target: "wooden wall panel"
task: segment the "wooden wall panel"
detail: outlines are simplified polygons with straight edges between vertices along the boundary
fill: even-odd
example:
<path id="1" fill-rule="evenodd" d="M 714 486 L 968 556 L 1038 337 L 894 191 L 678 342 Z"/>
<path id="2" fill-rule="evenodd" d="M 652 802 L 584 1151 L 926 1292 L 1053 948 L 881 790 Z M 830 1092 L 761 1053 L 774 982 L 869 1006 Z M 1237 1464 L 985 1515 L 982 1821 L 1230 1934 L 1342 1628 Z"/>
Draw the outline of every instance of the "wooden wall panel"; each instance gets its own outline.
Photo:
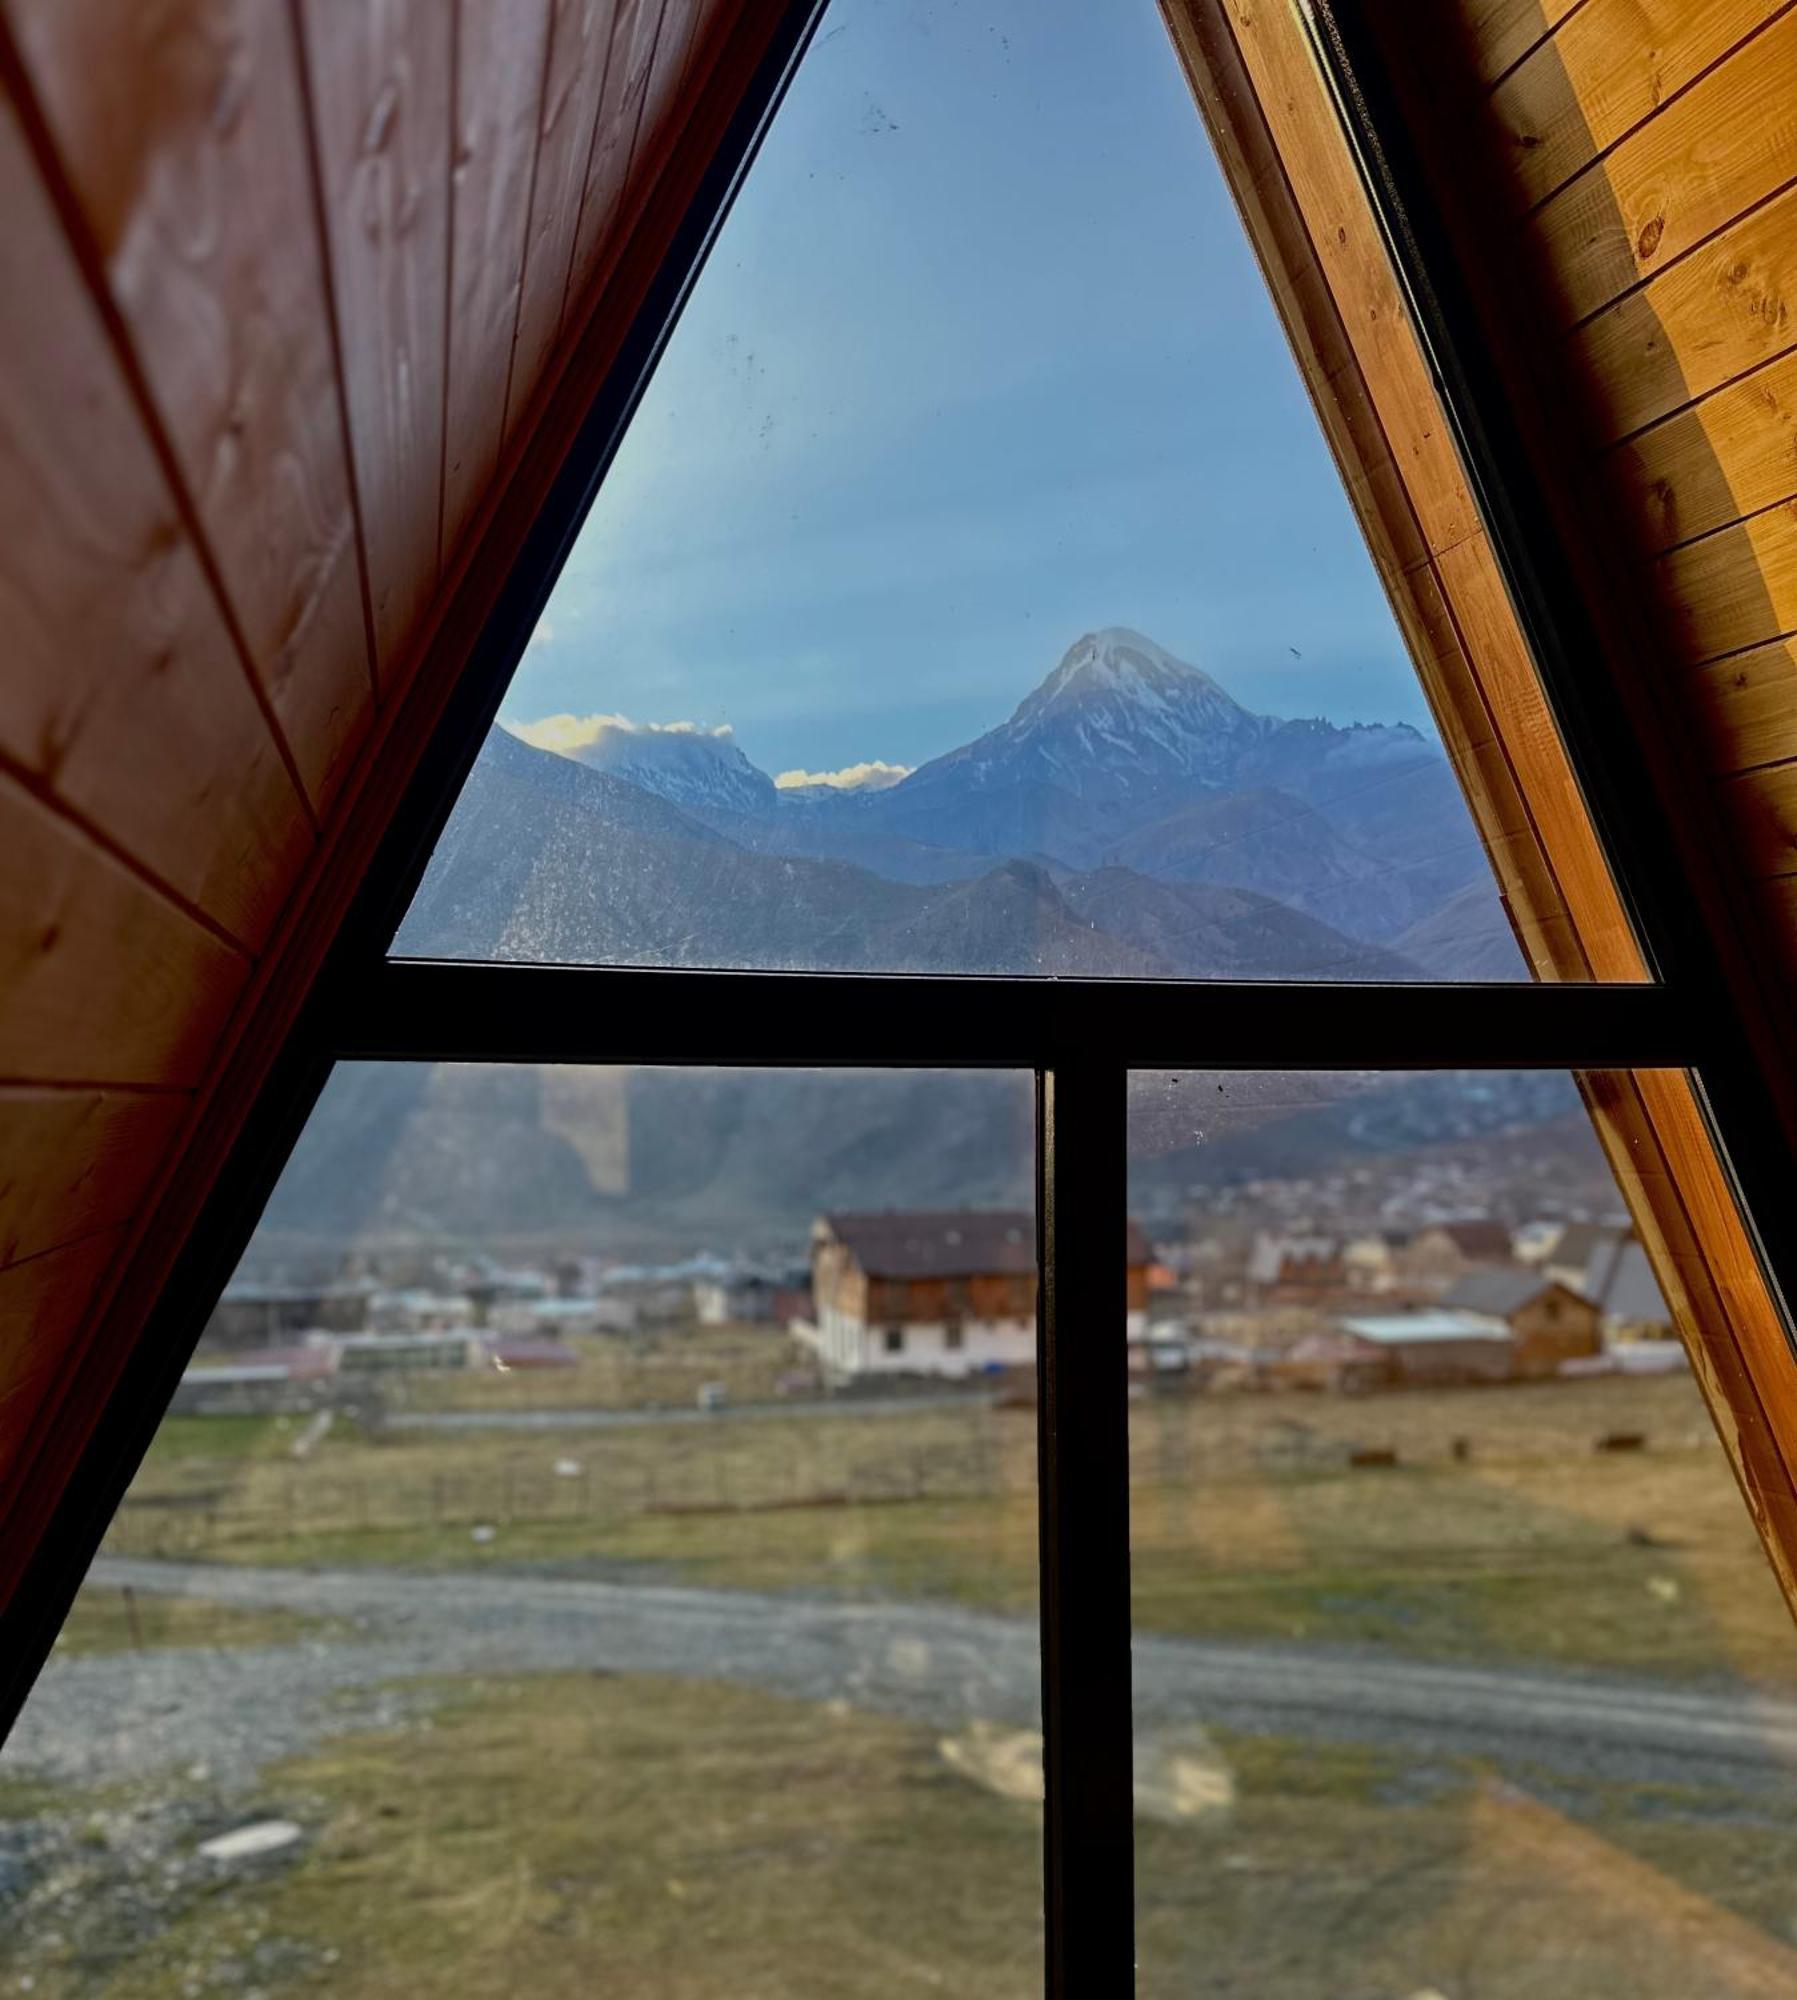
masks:
<path id="1" fill-rule="evenodd" d="M 458 0 L 456 57 L 456 136 L 452 175 L 452 279 L 445 428 L 443 553 L 452 555 L 498 467 L 504 429 L 507 382 L 518 321 L 550 18 L 549 0 Z"/>
<path id="2" fill-rule="evenodd" d="M 188 1106 L 181 1092 L 100 1090 L 14 1086 L 0 1088 L 0 1268 L 131 1219 Z"/>
<path id="3" fill-rule="evenodd" d="M 546 370 L 555 396 L 529 405 L 544 427 L 501 443 L 535 167 L 549 0 L 0 0 L 0 606 L 14 642 L 0 684 L 0 1597 L 10 1592 L 53 1513 L 295 1019 L 365 868 L 718 140 L 783 19 L 779 0 L 744 0 L 715 91 L 670 113 L 689 141 L 647 207 L 627 182 L 639 98 L 619 69 L 629 135 L 606 253 L 607 310 L 556 275 Z M 17 1659 L 0 1656 L 0 1701 L 17 1694 Z M 467 450 L 448 451 L 445 417 L 469 424 Z M 579 153 L 573 230 L 593 164 Z"/>
<path id="4" fill-rule="evenodd" d="M 1528 56 L 1567 15 L 1589 0 L 1463 0 L 1461 15 L 1469 59 L 1476 74 L 1492 85 Z"/>
<path id="5" fill-rule="evenodd" d="M 1458 471 L 1421 361 L 1378 269 L 1377 233 L 1294 8 L 1252 0 L 1164 0 L 1212 126 L 1263 118 L 1316 260 L 1428 548 L 1425 558 L 1393 579 L 1384 521 L 1368 522 L 1368 534 L 1531 960 L 1538 967 L 1626 978 L 1639 957 L 1556 739 L 1518 626 L 1481 525 L 1447 541 Z M 1588 1101 L 1780 1580 L 1797 1602 L 1797 1367 L 1687 1078 L 1678 1073 L 1587 1079 Z M 1228 131 L 1219 147 L 1264 264 L 1287 272 L 1273 287 L 1289 326 L 1315 315 L 1289 229 L 1267 224 L 1268 167 L 1243 184 L 1239 163 L 1256 155 L 1255 135 Z M 1466 226 L 1498 289 L 1514 293 L 1529 262 L 1491 231 L 1490 216 L 1527 208 L 1517 189 L 1498 189 L 1503 198 L 1472 200 Z M 1292 339 L 1359 507 L 1375 496 L 1371 478 L 1355 481 L 1352 462 L 1378 444 L 1361 421 L 1333 423 L 1317 379 L 1317 345 L 1300 325 Z M 1462 135 L 1461 91 L 1436 71 L 1416 78 L 1431 107 L 1419 124 L 1442 137 L 1439 173 Z M 1759 775 L 1792 793 L 1782 822 L 1762 825 L 1766 868 L 1797 869 L 1797 765 Z M 1513 43 L 1527 32 L 1523 16 L 1457 0 L 1446 40 L 1464 64 L 1476 33 L 1502 25 Z M 1531 385 L 1578 350 L 1541 310 L 1523 315 L 1544 344 Z M 1671 648 L 1628 664 L 1665 682 L 1698 683 L 1721 668 L 1678 674 Z M 1394 0 L 1387 47 L 1408 43 L 1417 17 Z M 1634 295 L 1646 299 L 1699 262 L 1701 249 Z M 1487 84 L 1502 64 L 1468 64 Z M 1252 87 L 1244 94 L 1230 74 L 1238 61 Z M 1779 669 L 1769 656 L 1755 662 L 1769 678 Z M 1564 14 L 1564 33 L 1585 9 Z"/>
<path id="6" fill-rule="evenodd" d="M 65 1358 L 66 1349 L 120 1245 L 123 1233 L 116 1228 L 0 1269 L 0 1466 L 6 1466 L 32 1423 L 44 1391 Z"/>
<path id="7" fill-rule="evenodd" d="M 15 120 L 0 100 L 0 442 L 8 475 L 0 481 L 0 618 L 8 652 L 0 680 L 0 764 L 81 816 L 187 904 L 252 948 L 264 938 L 311 843 L 310 822 L 227 629 Z"/>
<path id="8" fill-rule="evenodd" d="M 1620 440 L 1797 347 L 1797 191 L 1791 189 L 1734 223 L 1644 287 L 1579 328 L 1567 366 L 1577 374 L 1588 418 L 1600 443 Z"/>
<path id="9" fill-rule="evenodd" d="M 1773 22 L 1607 154 L 1599 166 L 1550 199 L 1532 219 L 1531 230 L 1547 253 L 1543 264 L 1555 303 L 1569 321 L 1581 320 L 1720 231 L 1792 179 L 1797 150 L 1797 13 Z M 1553 50 L 1542 54 L 1565 74 L 1556 38 Z M 1577 79 L 1568 77 L 1567 88 L 1576 99 Z"/>
<path id="10" fill-rule="evenodd" d="M 1494 89 L 1490 102 L 1514 166 L 1511 189 L 1520 206 L 1539 202 L 1562 186 L 1594 158 L 1640 126 L 1765 23 L 1765 0 L 1586 0 Z"/>
<path id="11" fill-rule="evenodd" d="M 1791 755 L 1793 726 L 1797 721 L 1797 641 L 1785 639 L 1701 668 L 1701 685 L 1691 690 L 1688 704 L 1706 769 L 1727 775 L 1774 763 Z"/>
<path id="12" fill-rule="evenodd" d="M 1680 664 L 1693 664 L 1760 645 L 1797 629 L 1797 503 L 1787 502 L 1660 556 L 1656 571 L 1674 657 Z"/>
<path id="13" fill-rule="evenodd" d="M 660 0 L 617 0 L 607 72 L 599 106 L 572 255 L 572 286 L 587 287 L 601 271 L 604 254 L 617 237 L 660 20 Z"/>
<path id="14" fill-rule="evenodd" d="M 1645 547 L 1659 552 L 1797 495 L 1797 352 L 1780 357 L 1675 416 L 1635 435 L 1610 453 L 1608 465 L 1617 490 L 1632 514 L 1631 529 Z"/>
<path id="15" fill-rule="evenodd" d="M 555 0 L 548 42 L 548 63 L 542 95 L 521 302 L 506 407 L 508 433 L 534 394 L 561 328 L 582 198 L 613 40 L 615 0 Z"/>
<path id="16" fill-rule="evenodd" d="M 383 693 L 396 684 L 435 590 L 440 565 L 449 264 L 449 164 L 454 143 L 454 107 L 450 88 L 453 9 L 443 0 L 305 0 L 302 9 L 312 123 L 342 358 L 353 464 L 367 555 L 379 684 Z"/>
<path id="17" fill-rule="evenodd" d="M 0 1081 L 132 1083 L 191 1086 L 203 1075 L 251 966 L 248 956 L 203 928 L 34 796 L 0 775 L 0 1049 Z"/>
<path id="18" fill-rule="evenodd" d="M 5 0 L 34 87 L 217 567 L 251 669 L 266 692 L 314 807 L 327 806 L 367 726 L 370 692 L 362 589 L 293 43 L 284 9 L 259 0 Z"/>

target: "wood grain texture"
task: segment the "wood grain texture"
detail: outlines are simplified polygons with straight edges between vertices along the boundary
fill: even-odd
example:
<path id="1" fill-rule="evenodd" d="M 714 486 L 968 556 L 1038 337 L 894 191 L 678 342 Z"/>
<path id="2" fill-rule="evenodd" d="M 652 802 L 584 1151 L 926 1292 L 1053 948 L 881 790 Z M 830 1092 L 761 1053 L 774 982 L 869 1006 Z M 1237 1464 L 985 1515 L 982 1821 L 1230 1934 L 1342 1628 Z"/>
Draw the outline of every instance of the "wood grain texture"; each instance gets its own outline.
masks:
<path id="1" fill-rule="evenodd" d="M 1491 84 L 1519 62 L 1574 9 L 1581 5 L 1583 0 L 1463 0 L 1459 17 L 1474 74 Z"/>
<path id="2" fill-rule="evenodd" d="M 0 1076 L 10 1081 L 74 1081 L 191 1085 L 203 1074 L 250 970 L 249 959 L 202 928 L 21 787 L 0 775 L 0 976 Z"/>
<path id="3" fill-rule="evenodd" d="M 190 1100 L 182 1093 L 0 1087 L 0 1268 L 130 1219 L 176 1132 Z"/>
<path id="4" fill-rule="evenodd" d="M 444 392 L 447 361 L 446 283 L 449 266 L 449 174 L 455 127 L 450 87 L 453 10 L 444 0 L 302 0 L 311 114 L 343 361 L 344 382 L 376 640 L 378 685 L 383 698 L 397 682 L 436 586 L 441 554 Z"/>
<path id="5" fill-rule="evenodd" d="M 508 435 L 535 393 L 561 333 L 581 204 L 613 39 L 614 0 L 555 0 L 548 42 L 548 63 L 541 102 L 522 291 L 505 417 Z"/>
<path id="6" fill-rule="evenodd" d="M 1754 881 L 1797 873 L 1797 762 L 1786 761 L 1722 779 L 1717 789 L 1733 835 L 1741 871 Z"/>
<path id="7" fill-rule="evenodd" d="M 293 42 L 282 9 L 266 0 L 6 0 L 34 86 L 221 576 L 252 667 L 264 686 L 314 806 L 326 806 L 366 728 L 371 696 L 361 585 Z"/>
<path id="8" fill-rule="evenodd" d="M 266 935 L 311 844 L 311 826 L 173 502 L 97 313 L 9 109 L 0 101 L 0 446 L 0 626 L 6 633 L 6 663 L 0 673 L 0 761 L 85 817 L 178 896 L 253 949 Z"/>
<path id="9" fill-rule="evenodd" d="M 1790 501 L 1661 556 L 1655 568 L 1671 647 L 1676 661 L 1688 665 L 1757 646 L 1797 629 L 1797 501 Z"/>
<path id="10" fill-rule="evenodd" d="M 120 1246 L 122 1232 L 113 1229 L 0 1270 L 0 1479 L 4 1479 L 13 1458 L 30 1431 L 44 1393 L 55 1379 L 69 1343 Z"/>
<path id="11" fill-rule="evenodd" d="M 1665 103 L 1748 38 L 1766 20 L 1766 0 L 1588 0 L 1496 86 L 1490 101 L 1509 161 L 1517 200 L 1531 205 L 1554 192 L 1597 155 L 1655 115 Z"/>
<path id="12" fill-rule="evenodd" d="M 607 254 L 622 241 L 627 185 L 635 195 L 631 167 L 661 16 L 661 0 L 617 0 L 611 31 L 609 57 L 583 189 L 570 270 L 570 298 L 586 296 L 604 269 Z"/>
<path id="13" fill-rule="evenodd" d="M 1531 961 L 1544 975 L 1643 978 L 1644 967 L 1574 782 L 1447 431 L 1433 387 L 1344 142 L 1335 128 L 1318 122 L 1321 87 L 1293 17 L 1252 0 L 1225 0 L 1224 7 L 1381 427 L 1417 518 L 1444 604 L 1472 676 L 1430 688 L 1439 712 L 1461 710 L 1463 735 L 1444 719 L 1444 734 L 1472 798 L 1526 804 L 1526 825 L 1480 822 Z M 1494 741 L 1511 774 L 1507 787 L 1476 762 L 1475 747 Z M 1419 662 L 1426 686 L 1442 675 L 1441 663 Z"/>
<path id="14" fill-rule="evenodd" d="M 696 43 L 707 19 L 725 11 L 719 0 L 662 0 L 661 21 L 644 90 L 634 152 L 640 171 L 632 177 L 637 181 L 639 199 L 646 190 L 647 178 L 657 173 L 676 136 L 676 118 Z"/>
<path id="15" fill-rule="evenodd" d="M 444 556 L 450 558 L 497 470 L 503 434 L 507 385 L 518 321 L 550 17 L 549 0 L 458 0 L 456 146 L 452 174 L 452 273 L 445 431 Z"/>
<path id="16" fill-rule="evenodd" d="M 1639 960 L 1599 847 L 1572 783 L 1484 534 L 1477 525 L 1448 545 L 1426 532 L 1427 554 L 1402 578 L 1411 602 L 1393 594 L 1457 770 L 1472 800 L 1531 961 L 1540 968 L 1587 965 L 1602 977 L 1639 976 Z M 1587 1080 L 1594 1119 L 1693 1358 L 1693 1366 L 1786 1596 L 1797 1594 L 1797 1370 L 1687 1080 L 1677 1074 Z M 1328 194 L 1340 137 L 1326 98 L 1296 50 L 1300 32 L 1292 10 L 1254 0 L 1168 0 L 1169 10 L 1229 23 L 1240 48 L 1382 427 L 1413 444 L 1391 454 L 1421 522 L 1431 522 L 1437 502 L 1415 498 L 1415 448 L 1429 449 L 1428 424 L 1397 414 L 1421 405 L 1400 344 L 1371 336 L 1368 309 L 1385 310 L 1377 290 L 1355 297 L 1357 267 L 1347 239 L 1331 251 L 1330 232 L 1371 231 L 1367 214 Z M 1526 823 L 1515 832 L 1492 830 L 1491 803 L 1502 799 L 1512 783 Z M 1264 259 L 1280 254 L 1239 185 L 1236 191 Z M 1352 452 L 1365 447 L 1362 426 L 1342 424 L 1336 430 Z M 1301 284 L 1276 292 L 1287 315 Z M 1389 538 L 1376 525 L 1368 534 L 1376 554 Z M 1549 863 L 1545 885 L 1530 877 Z M 1305 341 L 1293 343 L 1307 367 Z"/>
<path id="17" fill-rule="evenodd" d="M 1797 347 L 1797 191 L 1784 193 L 1728 229 L 1641 290 L 1600 314 L 1575 333 L 1571 356 L 1599 442 L 1620 440 Z"/>
<path id="18" fill-rule="evenodd" d="M 1461 467 L 1445 433 L 1438 401 L 1382 244 L 1366 224 L 1366 202 L 1346 143 L 1321 144 L 1313 122 L 1318 79 L 1300 31 L 1282 9 L 1254 0 L 1227 0 L 1227 12 L 1322 271 L 1332 291 L 1429 550 L 1437 553 L 1466 539 L 1480 526 Z"/>
<path id="19" fill-rule="evenodd" d="M 1609 455 L 1608 468 L 1643 546 L 1658 552 L 1797 495 L 1797 355 L 1782 357 L 1620 445 Z"/>
<path id="20" fill-rule="evenodd" d="M 1776 20 L 1541 208 L 1531 228 L 1546 250 L 1550 305 L 1570 322 L 1584 318 L 1711 237 L 1797 176 L 1797 12 Z"/>
<path id="21" fill-rule="evenodd" d="M 1797 640 L 1784 639 L 1702 668 L 1687 699 L 1707 770 L 1719 775 L 1728 775 L 1797 756 Z"/>

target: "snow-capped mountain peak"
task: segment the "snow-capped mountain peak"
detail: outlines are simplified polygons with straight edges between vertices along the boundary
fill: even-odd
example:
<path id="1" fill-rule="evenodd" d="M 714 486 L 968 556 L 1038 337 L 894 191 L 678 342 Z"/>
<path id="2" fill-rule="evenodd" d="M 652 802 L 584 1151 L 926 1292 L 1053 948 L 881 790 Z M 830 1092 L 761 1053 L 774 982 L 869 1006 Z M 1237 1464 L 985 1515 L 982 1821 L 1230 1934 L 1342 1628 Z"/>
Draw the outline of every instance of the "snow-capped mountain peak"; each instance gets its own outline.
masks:
<path id="1" fill-rule="evenodd" d="M 743 753 L 728 727 L 710 728 L 691 723 L 637 724 L 622 716 L 561 717 L 515 727 L 513 732 L 535 747 L 549 749 L 688 808 L 763 816 L 777 809 L 774 781 Z"/>
<path id="2" fill-rule="evenodd" d="M 1129 704 L 1147 713 L 1178 715 L 1189 721 L 1213 721 L 1229 729 L 1256 720 L 1208 675 L 1180 660 L 1152 640 L 1128 627 L 1110 627 L 1083 635 L 1068 650 L 1054 670 L 1019 706 L 1010 720 L 1013 725 L 1036 722 L 1074 706 Z"/>

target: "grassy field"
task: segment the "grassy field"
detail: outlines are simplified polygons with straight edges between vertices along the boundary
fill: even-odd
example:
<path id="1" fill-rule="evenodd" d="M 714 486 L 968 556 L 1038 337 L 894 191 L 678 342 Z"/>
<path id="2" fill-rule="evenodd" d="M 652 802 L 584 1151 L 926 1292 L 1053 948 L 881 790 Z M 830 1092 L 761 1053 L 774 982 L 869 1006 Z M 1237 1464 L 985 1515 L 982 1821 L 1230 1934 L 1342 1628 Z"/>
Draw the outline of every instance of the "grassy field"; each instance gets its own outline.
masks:
<path id="1" fill-rule="evenodd" d="M 56 2000 L 163 2000 L 248 1991 L 377 2000 L 452 1991 L 471 2000 L 570 2000 L 596 1991 L 621 2000 L 883 2000 L 896 1993 L 1026 1996 L 1040 1992 L 1039 1807 L 986 1790 L 953 1768 L 931 1730 L 838 1707 L 818 1708 L 732 1688 L 594 1675 L 484 1682 L 440 1690 L 436 1713 L 394 1734 L 347 1737 L 265 1774 L 263 1808 L 290 1814 L 307 1830 L 299 1860 L 258 1876 L 187 1879 L 119 1956 L 90 1894 L 56 1927 L 26 1919 L 0 1946 L 4 1984 Z M 1442 1993 L 1455 2000 L 1764 1999 L 1797 1989 L 1789 1884 L 1797 1858 L 1797 1814 L 1755 1803 L 1596 1787 L 1550 1805 L 1495 1785 L 1474 1766 L 1400 1768 L 1375 1752 L 1218 1736 L 1235 1802 L 1195 1823 L 1142 1823 L 1138 1830 L 1140 1992 L 1149 2000 L 1183 2000 L 1195 1992 L 1279 2000 Z M 64 1869 L 63 1894 L 102 1879 L 111 1861 L 98 1841 Z"/>
<path id="2" fill-rule="evenodd" d="M 78 1594 L 56 1642 L 56 1653 L 66 1655 L 192 1647 L 197 1648 L 285 1644 L 304 1637 L 330 1636 L 340 1629 L 326 1621 L 276 1609 L 268 1610 L 222 1606 L 200 1599 L 126 1592 L 89 1583 Z"/>
<path id="3" fill-rule="evenodd" d="M 822 1389 L 816 1366 L 779 1328 L 726 1325 L 702 1330 L 646 1331 L 631 1335 L 571 1335 L 565 1343 L 577 1356 L 573 1368 L 461 1371 L 410 1376 L 406 1383 L 406 1406 L 421 1410 L 581 1408 L 628 1409 L 692 1407 L 701 1386 L 717 1382 L 735 1404 L 773 1401 L 803 1385 L 809 1394 Z"/>
<path id="4" fill-rule="evenodd" d="M 1243 1396 L 1144 1403 L 1133 1410 L 1133 1575 L 1138 1625 L 1171 1633 L 1367 1643 L 1424 1657 L 1517 1660 L 1688 1675 L 1728 1675 L 1797 1688 L 1797 1639 L 1692 1383 L 1675 1377 L 1347 1399 Z M 460 1565 L 534 1563 L 727 1587 L 942 1599 L 1020 1611 L 1035 1601 L 1034 1413 L 969 1405 L 884 1416 L 742 1415 L 714 1423 L 540 1435 L 337 1430 L 302 1463 L 276 1420 L 186 1419 L 168 1423 L 114 1535 L 115 1548 L 243 1561 Z M 1350 1451 L 1395 1448 L 1395 1468 L 1355 1468 Z M 1599 1452 L 1596 1441 L 1619 1432 L 1642 1436 L 1642 1449 Z"/>

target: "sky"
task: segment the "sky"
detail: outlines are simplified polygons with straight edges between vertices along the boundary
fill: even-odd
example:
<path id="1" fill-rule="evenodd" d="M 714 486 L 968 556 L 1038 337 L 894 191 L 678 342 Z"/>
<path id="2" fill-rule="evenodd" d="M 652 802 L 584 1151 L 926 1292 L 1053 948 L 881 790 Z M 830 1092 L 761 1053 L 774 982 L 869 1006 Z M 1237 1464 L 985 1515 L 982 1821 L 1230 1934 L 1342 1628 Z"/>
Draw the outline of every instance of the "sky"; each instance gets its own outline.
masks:
<path id="1" fill-rule="evenodd" d="M 1432 725 L 1161 20 L 1149 0 L 833 0 L 693 293 L 519 669 L 501 717 L 516 726 L 561 713 L 726 728 L 764 770 L 829 772 L 870 759 L 913 766 L 1000 723 L 1085 630 L 1136 626 L 1265 713 Z"/>

